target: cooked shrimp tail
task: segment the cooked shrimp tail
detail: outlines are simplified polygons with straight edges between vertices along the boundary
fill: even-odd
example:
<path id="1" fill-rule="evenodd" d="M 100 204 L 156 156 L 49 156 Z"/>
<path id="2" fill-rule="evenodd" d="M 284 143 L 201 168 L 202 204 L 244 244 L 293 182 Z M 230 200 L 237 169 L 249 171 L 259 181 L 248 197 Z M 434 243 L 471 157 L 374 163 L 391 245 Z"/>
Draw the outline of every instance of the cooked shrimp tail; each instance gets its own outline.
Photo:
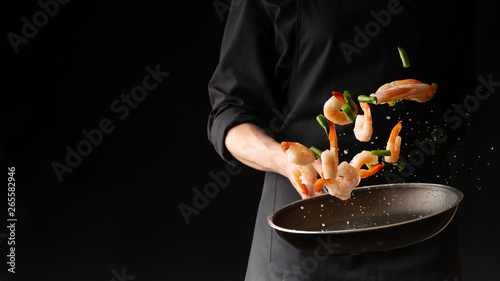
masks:
<path id="1" fill-rule="evenodd" d="M 323 187 L 324 187 L 326 183 L 325 184 L 325 179 L 321 178 L 319 178 L 315 184 L 313 188 L 315 192 L 319 193 L 320 192 L 321 192 Z"/>
<path id="2" fill-rule="evenodd" d="M 328 138 L 330 142 L 330 150 L 335 151 L 337 154 L 338 152 L 338 145 L 337 136 L 335 128 L 335 124 L 331 123 L 329 123 L 329 129 L 330 127 Z"/>
<path id="3" fill-rule="evenodd" d="M 391 156 L 385 156 L 384 161 L 392 163 L 398 162 L 400 151 L 402 138 L 399 135 L 400 132 L 402 128 L 402 126 L 401 122 L 398 122 L 392 130 L 387 144 L 386 149 L 391 151 Z"/>

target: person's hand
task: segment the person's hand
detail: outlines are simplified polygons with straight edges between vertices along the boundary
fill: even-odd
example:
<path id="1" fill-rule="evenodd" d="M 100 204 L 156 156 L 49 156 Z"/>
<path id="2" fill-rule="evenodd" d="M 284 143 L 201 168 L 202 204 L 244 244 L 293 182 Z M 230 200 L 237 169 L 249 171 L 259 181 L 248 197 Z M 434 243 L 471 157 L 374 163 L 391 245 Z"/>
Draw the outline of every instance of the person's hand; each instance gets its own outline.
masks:
<path id="1" fill-rule="evenodd" d="M 307 196 L 296 181 L 292 168 L 292 165 L 283 151 L 280 144 L 266 134 L 264 130 L 254 124 L 248 123 L 244 123 L 230 129 L 226 137 L 225 144 L 229 151 L 237 160 L 250 167 L 263 171 L 268 171 L 278 173 L 288 178 L 297 192 L 303 198 L 307 198 Z M 312 163 L 319 176 L 321 173 L 321 160 L 318 159 Z M 316 195 L 313 189 L 314 184 L 308 186 L 309 195 L 312 196 Z"/>

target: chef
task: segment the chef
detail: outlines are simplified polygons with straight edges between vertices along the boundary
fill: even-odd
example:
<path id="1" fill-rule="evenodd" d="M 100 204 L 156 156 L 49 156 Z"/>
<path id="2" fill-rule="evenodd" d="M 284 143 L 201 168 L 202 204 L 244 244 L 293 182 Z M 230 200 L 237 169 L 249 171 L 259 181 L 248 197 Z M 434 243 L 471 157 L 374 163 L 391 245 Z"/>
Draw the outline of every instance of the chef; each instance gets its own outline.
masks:
<path id="1" fill-rule="evenodd" d="M 469 9 L 462 1 L 428 1 L 394 0 L 366 1 L 326 0 L 242 0 L 234 3 L 228 18 L 223 39 L 219 63 L 209 84 L 209 92 L 212 108 L 208 123 L 208 135 L 215 148 L 224 160 L 235 165 L 242 164 L 266 172 L 246 276 L 246 281 L 303 280 L 462 280 L 460 257 L 456 226 L 454 222 L 438 235 L 420 243 L 395 250 L 355 255 L 334 255 L 321 258 L 294 248 L 282 240 L 267 223 L 267 216 L 274 210 L 306 196 L 294 181 L 290 164 L 280 146 L 280 141 L 292 141 L 324 150 L 328 148 L 324 130 L 317 123 L 315 117 L 322 112 L 325 101 L 331 97 L 331 92 L 348 90 L 356 102 L 358 95 L 369 95 L 384 83 L 409 78 L 417 79 L 429 84 L 436 82 L 439 88 L 434 98 L 426 103 L 404 101 L 393 105 L 372 105 L 373 133 L 372 140 L 363 144 L 355 139 L 352 124 L 336 126 L 340 161 L 349 161 L 361 150 L 384 149 L 392 127 L 398 122 L 403 123 L 401 158 L 408 165 L 402 170 L 388 165 L 376 175 L 361 181 L 360 185 L 400 182 L 427 182 L 448 184 L 450 179 L 447 151 L 454 132 L 448 132 L 443 120 L 443 112 L 462 92 L 469 70 L 467 62 L 467 18 L 463 16 Z M 435 129 L 444 130 L 439 139 L 444 140 L 448 137 L 450 141 L 434 141 L 432 151 L 424 151 L 421 144 L 432 140 Z M 396 46 L 403 46 L 409 57 L 411 66 L 404 69 Z"/>

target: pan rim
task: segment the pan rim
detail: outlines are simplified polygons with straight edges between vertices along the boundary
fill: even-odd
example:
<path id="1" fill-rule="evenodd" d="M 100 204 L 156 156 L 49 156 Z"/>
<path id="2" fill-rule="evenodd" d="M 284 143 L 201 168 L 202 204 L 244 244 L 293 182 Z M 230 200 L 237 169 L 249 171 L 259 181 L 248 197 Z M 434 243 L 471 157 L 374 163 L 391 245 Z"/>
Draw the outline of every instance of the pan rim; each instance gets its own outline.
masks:
<path id="1" fill-rule="evenodd" d="M 407 185 L 422 187 L 428 187 L 430 186 L 447 189 L 452 191 L 458 196 L 457 201 L 446 208 L 437 212 L 420 217 L 405 221 L 384 225 L 357 229 L 331 230 L 322 231 L 314 230 L 315 231 L 290 229 L 279 226 L 275 224 L 273 219 L 279 214 L 296 205 L 300 202 L 319 200 L 318 198 L 326 197 L 332 195 L 326 194 L 295 201 L 281 207 L 270 214 L 267 219 L 270 226 L 275 229 L 283 232 L 297 234 L 316 235 L 343 234 L 379 230 L 404 225 L 423 220 L 442 214 L 455 208 L 454 214 L 459 204 L 463 199 L 464 196 L 462 192 L 456 188 L 444 184 L 428 183 L 393 183 L 391 184 L 382 184 L 358 187 L 357 190 L 366 189 L 376 189 L 384 187 L 402 186 Z"/>

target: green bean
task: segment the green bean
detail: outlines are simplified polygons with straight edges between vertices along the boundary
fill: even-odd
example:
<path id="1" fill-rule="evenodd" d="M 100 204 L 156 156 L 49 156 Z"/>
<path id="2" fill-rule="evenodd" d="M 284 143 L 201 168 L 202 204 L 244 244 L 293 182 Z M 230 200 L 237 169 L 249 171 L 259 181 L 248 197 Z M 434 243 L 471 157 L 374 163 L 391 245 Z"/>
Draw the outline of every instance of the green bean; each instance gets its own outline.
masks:
<path id="1" fill-rule="evenodd" d="M 346 104 L 342 106 L 341 109 L 345 114 L 349 121 L 354 121 L 355 118 L 354 113 L 354 112 L 348 104 Z"/>
<path id="2" fill-rule="evenodd" d="M 352 112 L 355 112 L 355 107 L 351 97 L 349 91 L 345 90 L 343 94 L 347 105 L 349 105 L 350 108 Z"/>
<path id="3" fill-rule="evenodd" d="M 400 161 L 396 161 L 398 162 L 391 163 L 400 169 L 403 170 L 405 168 L 406 164 L 407 163 Z"/>
<path id="4" fill-rule="evenodd" d="M 437 89 L 436 90 L 433 95 L 429 98 L 429 100 L 433 99 L 437 91 L 438 86 L 437 83 L 432 83 L 431 86 L 433 86 Z"/>
<path id="5" fill-rule="evenodd" d="M 329 123 L 327 119 L 322 115 L 324 114 L 319 114 L 316 118 L 317 121 L 323 128 L 324 129 L 327 136 L 329 135 Z"/>
<path id="6" fill-rule="evenodd" d="M 391 151 L 389 150 L 372 150 L 371 153 L 371 155 L 380 156 L 391 156 Z"/>
<path id="7" fill-rule="evenodd" d="M 311 146 L 310 149 L 316 157 L 317 158 L 321 158 L 322 151 L 319 149 L 313 146 Z"/>
<path id="8" fill-rule="evenodd" d="M 410 67 L 410 64 L 408 56 L 406 52 L 402 47 L 398 46 L 397 47 L 397 48 L 403 64 L 403 67 L 406 68 Z"/>
<path id="9" fill-rule="evenodd" d="M 358 96 L 358 100 L 359 102 L 368 103 L 377 103 L 378 100 L 376 96 L 368 96 L 364 95 L 360 95 Z"/>

